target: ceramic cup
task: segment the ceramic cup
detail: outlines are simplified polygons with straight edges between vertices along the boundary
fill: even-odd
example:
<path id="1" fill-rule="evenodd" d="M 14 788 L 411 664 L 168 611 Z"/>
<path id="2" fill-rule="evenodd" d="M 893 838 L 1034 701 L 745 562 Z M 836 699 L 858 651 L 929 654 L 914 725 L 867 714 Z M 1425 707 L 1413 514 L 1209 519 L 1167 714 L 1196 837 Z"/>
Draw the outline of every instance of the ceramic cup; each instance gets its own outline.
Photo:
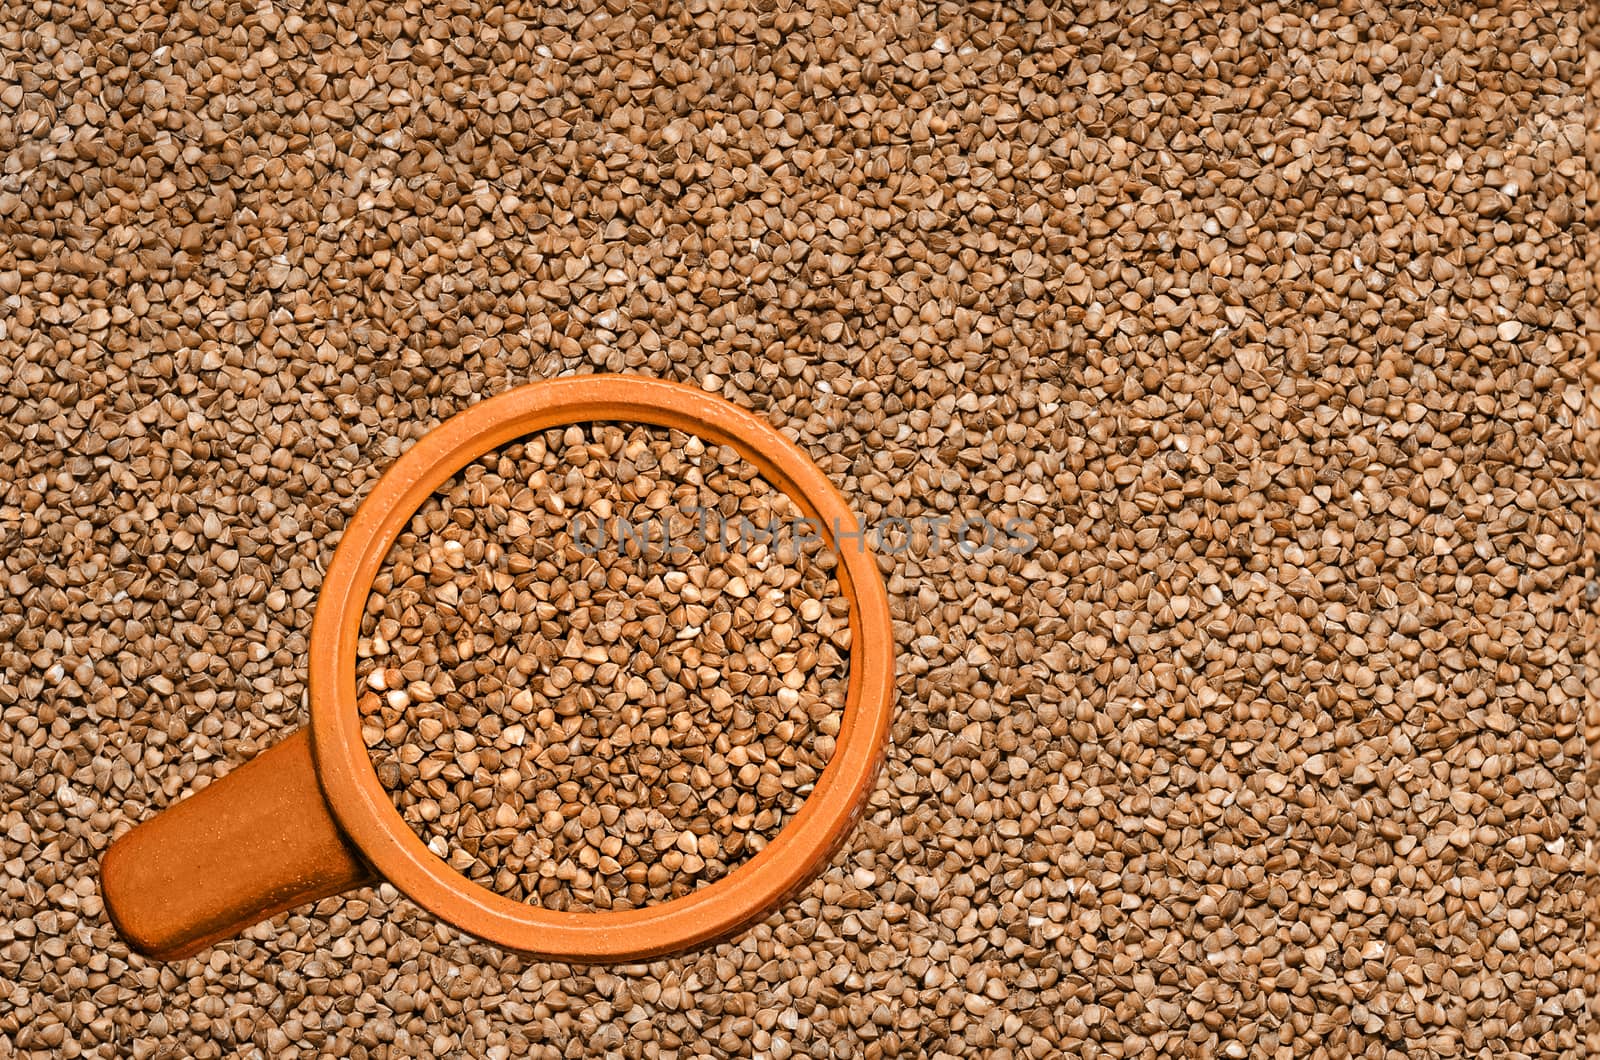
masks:
<path id="1" fill-rule="evenodd" d="M 890 728 L 894 680 L 893 640 L 888 600 L 874 555 L 842 496 L 809 457 L 765 420 L 692 386 L 634 376 L 588 375 L 534 382 L 475 404 L 423 437 L 382 476 L 345 529 L 319 591 L 308 658 L 310 725 L 116 840 L 101 861 L 102 892 L 111 920 L 132 949 L 157 960 L 186 957 L 278 912 L 384 879 L 430 913 L 483 940 L 538 957 L 585 963 L 645 959 L 730 936 L 781 904 L 823 867 L 859 817 L 884 756 Z M 849 606 L 851 641 L 846 702 L 834 754 L 800 809 L 764 849 L 724 877 L 668 902 L 627 910 L 583 912 L 548 911 L 497 894 L 464 878 L 424 845 L 381 786 L 361 734 L 355 670 L 359 626 L 372 583 L 394 542 L 424 501 L 469 462 L 528 433 L 595 420 L 674 428 L 735 449 L 807 516 L 840 559 L 835 574 Z"/>

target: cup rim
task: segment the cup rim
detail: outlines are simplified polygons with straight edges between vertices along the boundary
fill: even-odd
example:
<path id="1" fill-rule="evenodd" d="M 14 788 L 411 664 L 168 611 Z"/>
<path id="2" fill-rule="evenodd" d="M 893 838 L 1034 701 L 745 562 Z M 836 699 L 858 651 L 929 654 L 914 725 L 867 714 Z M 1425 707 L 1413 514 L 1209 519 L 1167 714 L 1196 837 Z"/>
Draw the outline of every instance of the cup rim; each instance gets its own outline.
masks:
<path id="1" fill-rule="evenodd" d="M 529 383 L 471 405 L 422 437 L 384 472 L 346 527 L 319 590 L 309 649 L 308 679 L 314 760 L 325 799 L 343 831 L 380 876 L 429 912 L 472 935 L 522 953 L 572 962 L 624 961 L 666 955 L 727 936 L 753 923 L 808 883 L 837 849 L 862 813 L 887 750 L 894 694 L 894 641 L 889 603 L 877 561 L 853 512 L 829 478 L 797 445 L 764 419 L 698 387 L 641 376 L 580 374 Z M 468 463 L 520 437 L 546 429 L 600 420 L 681 429 L 712 443 L 730 445 L 812 520 L 839 560 L 834 573 L 849 604 L 850 660 L 845 704 L 834 752 L 805 802 L 763 849 L 725 876 L 674 899 L 633 909 L 581 912 L 547 910 L 501 895 L 467 879 L 430 850 L 405 821 L 380 782 L 361 733 L 355 673 L 360 621 L 374 580 L 394 542 L 426 499 Z"/>

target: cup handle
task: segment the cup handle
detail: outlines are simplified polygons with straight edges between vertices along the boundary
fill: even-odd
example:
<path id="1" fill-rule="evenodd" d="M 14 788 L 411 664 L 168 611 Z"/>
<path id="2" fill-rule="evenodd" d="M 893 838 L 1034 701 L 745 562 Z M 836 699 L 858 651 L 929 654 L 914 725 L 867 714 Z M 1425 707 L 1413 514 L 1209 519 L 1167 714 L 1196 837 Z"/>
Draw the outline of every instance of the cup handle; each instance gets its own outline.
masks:
<path id="1" fill-rule="evenodd" d="M 131 830 L 111 845 L 101 861 L 101 892 L 111 921 L 131 949 L 156 960 L 185 958 L 276 913 L 374 881 L 375 877 L 339 829 L 325 801 L 314 768 L 309 732 L 302 729 L 224 777 Z"/>

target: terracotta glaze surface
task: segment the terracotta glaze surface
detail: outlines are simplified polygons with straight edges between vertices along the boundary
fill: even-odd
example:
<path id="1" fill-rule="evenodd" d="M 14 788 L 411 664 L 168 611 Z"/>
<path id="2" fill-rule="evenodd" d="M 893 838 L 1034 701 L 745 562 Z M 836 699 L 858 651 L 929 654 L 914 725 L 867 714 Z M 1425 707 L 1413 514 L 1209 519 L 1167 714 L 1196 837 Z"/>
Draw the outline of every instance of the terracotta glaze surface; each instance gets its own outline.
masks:
<path id="1" fill-rule="evenodd" d="M 757 416 L 692 386 L 641 377 L 590 374 L 531 383 L 482 401 L 429 432 L 386 471 L 344 531 L 319 593 L 309 655 L 310 726 L 114 842 L 102 862 L 102 890 L 113 921 L 133 949 L 161 960 L 186 956 L 277 912 L 378 879 L 387 880 L 434 915 L 475 936 L 530 955 L 576 962 L 624 961 L 665 955 L 733 934 L 762 917 L 809 881 L 836 851 L 865 806 L 886 749 L 892 715 L 894 666 L 890 610 L 877 560 L 846 502 L 823 472 L 782 432 Z M 801 808 L 762 851 L 725 877 L 671 901 L 635 909 L 587 913 L 544 910 L 491 892 L 458 875 L 409 828 L 379 781 L 360 732 L 354 668 L 360 619 L 373 581 L 397 537 L 424 500 L 472 460 L 533 431 L 591 421 L 638 423 L 692 432 L 708 442 L 732 446 L 814 522 L 839 559 L 836 577 L 850 607 L 850 669 L 842 724 L 833 756 Z"/>

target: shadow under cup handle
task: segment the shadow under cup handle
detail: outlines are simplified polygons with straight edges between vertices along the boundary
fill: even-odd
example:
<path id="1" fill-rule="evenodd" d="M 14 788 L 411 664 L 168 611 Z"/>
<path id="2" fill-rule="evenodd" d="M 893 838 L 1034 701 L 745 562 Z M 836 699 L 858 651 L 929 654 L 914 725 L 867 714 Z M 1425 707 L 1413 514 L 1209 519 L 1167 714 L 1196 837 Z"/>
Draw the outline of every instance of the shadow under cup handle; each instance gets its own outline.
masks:
<path id="1" fill-rule="evenodd" d="M 309 731 L 302 729 L 192 796 L 183 799 L 115 841 L 100 863 L 102 896 L 111 920 L 131 949 L 159 961 L 184 958 L 279 912 L 371 882 L 376 878 L 338 828 L 324 799 L 314 768 Z"/>

